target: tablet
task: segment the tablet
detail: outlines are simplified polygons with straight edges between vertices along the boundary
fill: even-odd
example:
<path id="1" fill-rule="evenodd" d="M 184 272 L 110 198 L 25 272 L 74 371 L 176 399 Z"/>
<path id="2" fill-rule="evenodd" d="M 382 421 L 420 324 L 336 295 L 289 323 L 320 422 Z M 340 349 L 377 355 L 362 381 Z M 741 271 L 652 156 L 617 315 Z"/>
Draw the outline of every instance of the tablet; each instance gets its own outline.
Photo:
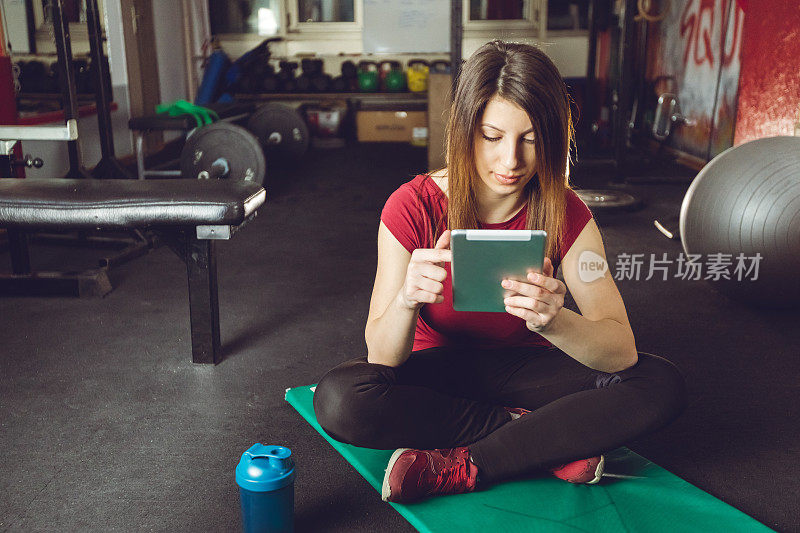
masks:
<path id="1" fill-rule="evenodd" d="M 506 312 L 504 301 L 506 290 L 501 285 L 502 279 L 526 280 L 528 272 L 542 272 L 547 233 L 543 231 L 533 230 L 457 230 L 451 232 L 453 308 L 457 311 L 492 312 Z"/>

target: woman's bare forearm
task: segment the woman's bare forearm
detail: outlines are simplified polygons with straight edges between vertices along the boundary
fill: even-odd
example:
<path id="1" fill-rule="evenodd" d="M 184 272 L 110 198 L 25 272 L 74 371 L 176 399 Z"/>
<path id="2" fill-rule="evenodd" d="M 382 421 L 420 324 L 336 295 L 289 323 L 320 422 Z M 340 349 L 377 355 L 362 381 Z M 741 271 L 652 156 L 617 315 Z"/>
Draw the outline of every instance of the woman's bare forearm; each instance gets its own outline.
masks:
<path id="1" fill-rule="evenodd" d="M 540 334 L 558 348 L 584 365 L 605 372 L 617 372 L 636 364 L 637 354 L 634 338 L 629 328 L 611 319 L 594 321 L 563 307 L 550 326 Z"/>
<path id="2" fill-rule="evenodd" d="M 394 367 L 402 365 L 411 354 L 419 310 L 406 306 L 403 300 L 402 293 L 398 293 L 397 297 L 393 299 L 383 314 L 367 323 L 365 330 L 365 338 L 368 350 L 368 362 Z"/>

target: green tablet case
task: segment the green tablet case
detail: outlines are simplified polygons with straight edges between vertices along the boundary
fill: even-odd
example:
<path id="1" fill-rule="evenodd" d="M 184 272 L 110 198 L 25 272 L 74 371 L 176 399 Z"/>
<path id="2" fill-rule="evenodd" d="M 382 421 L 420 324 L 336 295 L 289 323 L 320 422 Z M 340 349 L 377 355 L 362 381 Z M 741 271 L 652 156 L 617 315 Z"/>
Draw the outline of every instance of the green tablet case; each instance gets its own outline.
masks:
<path id="1" fill-rule="evenodd" d="M 547 232 L 531 230 L 455 230 L 451 233 L 453 303 L 454 310 L 459 311 L 490 312 L 505 312 L 504 297 L 505 289 L 500 285 L 504 278 L 525 280 L 529 271 L 541 272 Z"/>

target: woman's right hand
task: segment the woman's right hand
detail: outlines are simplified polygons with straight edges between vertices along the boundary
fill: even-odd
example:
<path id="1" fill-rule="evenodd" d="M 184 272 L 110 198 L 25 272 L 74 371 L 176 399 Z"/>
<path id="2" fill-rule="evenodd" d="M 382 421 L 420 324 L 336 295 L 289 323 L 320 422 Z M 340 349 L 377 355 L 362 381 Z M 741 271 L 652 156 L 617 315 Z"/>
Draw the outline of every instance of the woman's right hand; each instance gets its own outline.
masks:
<path id="1" fill-rule="evenodd" d="M 407 270 L 404 286 L 401 291 L 402 303 L 410 309 L 418 309 L 428 303 L 440 303 L 444 302 L 443 291 L 443 282 L 447 276 L 447 271 L 443 264 L 452 262 L 452 252 L 450 248 L 450 230 L 446 230 L 438 239 L 433 249 L 417 249 L 413 251 Z"/>

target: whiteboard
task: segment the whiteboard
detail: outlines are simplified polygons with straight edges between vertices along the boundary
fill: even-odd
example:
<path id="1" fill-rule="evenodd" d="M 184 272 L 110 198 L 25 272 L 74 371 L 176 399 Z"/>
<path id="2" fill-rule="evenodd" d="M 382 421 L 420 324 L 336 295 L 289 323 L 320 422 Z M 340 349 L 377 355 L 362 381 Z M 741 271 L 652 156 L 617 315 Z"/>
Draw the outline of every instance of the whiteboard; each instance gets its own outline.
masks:
<path id="1" fill-rule="evenodd" d="M 364 0 L 364 10 L 363 49 L 365 53 L 446 53 L 450 51 L 450 2 L 442 0 Z"/>

